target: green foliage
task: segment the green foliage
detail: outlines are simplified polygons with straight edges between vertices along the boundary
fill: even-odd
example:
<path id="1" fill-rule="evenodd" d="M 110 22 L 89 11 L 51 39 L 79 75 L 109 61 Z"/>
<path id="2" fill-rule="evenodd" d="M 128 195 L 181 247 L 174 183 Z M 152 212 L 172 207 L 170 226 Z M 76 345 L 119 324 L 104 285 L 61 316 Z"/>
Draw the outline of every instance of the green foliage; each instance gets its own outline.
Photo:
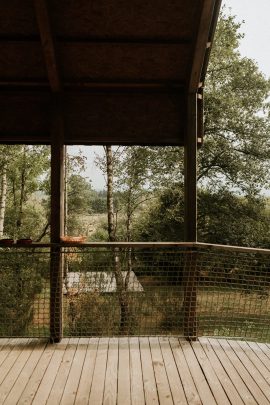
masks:
<path id="1" fill-rule="evenodd" d="M 67 234 L 72 235 L 81 234 L 84 227 L 84 222 L 85 216 L 91 215 L 91 204 L 93 196 L 93 193 L 90 181 L 89 181 L 84 177 L 76 173 L 72 173 L 68 178 L 67 185 L 67 191 L 66 195 L 67 201 Z"/>
<path id="2" fill-rule="evenodd" d="M 198 201 L 198 237 L 199 241 L 209 243 L 268 248 L 270 247 L 270 243 L 269 216 L 266 212 L 264 198 L 255 197 L 240 197 L 225 189 L 214 192 L 206 190 L 199 190 Z M 147 241 L 183 241 L 184 221 L 183 217 L 184 203 L 183 189 L 182 185 L 174 185 L 174 187 L 164 190 L 156 201 L 150 207 L 146 216 L 142 218 L 136 230 L 137 234 L 137 238 Z"/>
<path id="3" fill-rule="evenodd" d="M 238 189 L 245 193 L 257 193 L 269 183 L 269 158 L 270 154 L 269 127 L 269 104 L 267 100 L 270 89 L 270 83 L 259 70 L 258 66 L 254 60 L 241 57 L 238 47 L 242 36 L 239 32 L 240 26 L 231 15 L 227 17 L 222 13 L 217 28 L 214 45 L 211 54 L 205 90 L 205 138 L 204 145 L 199 154 L 199 179 L 207 183 L 208 187 Z"/>
<path id="4" fill-rule="evenodd" d="M 47 200 L 44 205 L 40 197 L 39 201 L 36 197 L 41 190 L 43 192 L 47 179 L 50 162 L 49 157 L 50 148 L 46 146 L 10 145 L 1 147 L 5 152 L 0 158 L 0 166 L 6 163 L 7 171 L 7 186 L 6 207 L 4 227 L 4 235 L 16 238 L 27 237 L 37 238 L 46 224 L 48 215 L 48 207 Z"/>
<path id="5" fill-rule="evenodd" d="M 264 199 L 257 197 L 244 198 L 236 195 L 226 190 L 221 190 L 216 193 L 212 193 L 206 190 L 201 190 L 199 194 L 199 204 L 198 228 L 200 241 L 218 244 L 227 244 L 241 246 L 270 248 L 270 239 L 269 220 L 265 210 L 265 204 Z"/>
<path id="6" fill-rule="evenodd" d="M 64 334 L 74 336 L 89 336 L 90 333 L 92 336 L 111 335 L 117 334 L 119 322 L 119 309 L 115 295 L 103 295 L 95 292 L 93 293 L 83 293 L 73 297 L 67 297 L 67 309 L 66 330 Z"/>
<path id="7" fill-rule="evenodd" d="M 42 267 L 38 272 L 38 266 L 33 265 L 35 260 L 31 254 L 12 254 L 2 251 L 0 259 L 1 261 L 0 284 L 1 309 L 0 314 L 1 319 L 0 326 L 0 336 L 23 336 L 27 333 L 32 323 L 34 314 L 34 301 L 37 294 L 41 292 L 42 286 Z"/>
<path id="8" fill-rule="evenodd" d="M 68 180 L 68 191 L 67 195 L 68 199 L 68 214 L 70 215 L 86 213 L 91 213 L 91 201 L 93 197 L 93 193 L 90 181 L 89 181 L 84 177 L 80 175 L 76 174 L 71 174 Z"/>
<path id="9" fill-rule="evenodd" d="M 184 237 L 184 207 L 183 188 L 175 185 L 175 187 L 167 189 L 160 193 L 158 197 L 152 202 L 145 216 L 142 216 L 136 227 L 136 236 L 138 240 L 151 241 L 181 241 Z"/>
<path id="10" fill-rule="evenodd" d="M 107 196 L 106 191 L 97 191 L 93 190 L 93 194 L 91 202 L 91 211 L 94 213 L 102 214 L 107 212 Z"/>

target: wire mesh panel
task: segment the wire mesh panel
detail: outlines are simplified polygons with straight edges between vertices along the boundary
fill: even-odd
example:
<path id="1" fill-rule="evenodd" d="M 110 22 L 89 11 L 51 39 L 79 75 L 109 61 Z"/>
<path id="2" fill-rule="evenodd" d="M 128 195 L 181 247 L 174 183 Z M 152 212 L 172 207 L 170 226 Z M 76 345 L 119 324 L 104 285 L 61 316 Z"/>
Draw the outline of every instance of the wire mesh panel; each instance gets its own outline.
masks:
<path id="1" fill-rule="evenodd" d="M 270 341 L 270 252 L 267 254 L 259 251 L 252 253 L 239 250 L 219 250 L 218 248 L 214 250 L 202 250 L 197 252 L 198 284 L 198 294 L 197 309 L 199 329 L 199 335 L 223 336 L 230 337 L 237 337 L 255 340 Z"/>
<path id="2" fill-rule="evenodd" d="M 33 249 L 18 249 L 0 248 L 0 336 L 7 336 L 18 337 L 23 336 L 44 337 L 49 336 L 49 276 L 50 256 L 48 252 L 40 251 Z"/>
<path id="3" fill-rule="evenodd" d="M 198 248 L 189 248 L 182 245 L 177 247 L 133 248 L 132 244 L 126 248 L 113 248 L 69 249 L 65 254 L 64 289 L 64 334 L 69 335 L 153 335 L 175 335 L 193 338 L 200 335 L 248 338 L 255 340 L 270 340 L 270 254 L 262 254 L 259 250 L 252 253 L 239 250 L 230 250 Z"/>
<path id="4" fill-rule="evenodd" d="M 135 249 L 131 248 L 69 249 L 65 254 L 63 299 L 64 305 L 64 334 L 73 336 L 106 335 L 165 335 L 169 334 L 182 335 L 184 331 L 182 327 L 183 283 L 184 252 L 178 249 Z"/>
<path id="5" fill-rule="evenodd" d="M 105 246 L 87 245 L 74 247 L 54 246 L 45 249 L 35 248 L 0 248 L 0 336 L 19 336 L 54 337 L 62 334 L 62 305 L 63 307 L 63 330 L 65 336 L 165 335 L 185 336 L 191 339 L 201 335 L 233 337 L 270 342 L 270 251 L 212 246 L 200 244 L 179 244 L 172 246 L 160 244 L 142 247 L 131 243 L 124 246 L 109 244 Z"/>

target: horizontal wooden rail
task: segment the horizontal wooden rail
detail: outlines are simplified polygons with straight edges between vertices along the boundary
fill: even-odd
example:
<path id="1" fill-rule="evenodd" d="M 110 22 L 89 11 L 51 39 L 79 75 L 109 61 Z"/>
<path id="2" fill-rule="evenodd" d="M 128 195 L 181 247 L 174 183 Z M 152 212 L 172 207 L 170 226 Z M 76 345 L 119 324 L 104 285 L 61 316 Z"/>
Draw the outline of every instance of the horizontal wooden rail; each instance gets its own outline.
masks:
<path id="1" fill-rule="evenodd" d="M 39 248 L 61 247 L 63 248 L 67 247 L 90 248 L 105 248 L 115 247 L 124 248 L 128 247 L 137 248 L 168 248 L 172 247 L 200 249 L 210 250 L 214 250 L 233 251 L 241 253 L 266 254 L 270 254 L 270 249 L 254 248 L 237 246 L 225 245 L 212 244 L 197 242 L 88 242 L 84 243 L 72 242 L 63 242 L 59 244 L 53 243 L 39 243 L 25 244 L 15 243 L 11 245 L 7 245 L 0 242 L 0 248 L 24 248 L 28 249 Z"/>

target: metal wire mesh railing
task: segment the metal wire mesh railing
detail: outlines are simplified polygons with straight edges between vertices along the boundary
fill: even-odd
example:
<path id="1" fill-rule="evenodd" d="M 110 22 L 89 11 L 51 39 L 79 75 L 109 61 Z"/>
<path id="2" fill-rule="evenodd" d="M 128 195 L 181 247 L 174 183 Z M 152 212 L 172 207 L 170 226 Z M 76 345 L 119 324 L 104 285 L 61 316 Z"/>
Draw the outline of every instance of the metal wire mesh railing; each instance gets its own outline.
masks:
<path id="1" fill-rule="evenodd" d="M 89 244 L 40 248 L 39 246 L 23 249 L 14 247 L 0 249 L 0 336 L 48 336 L 52 334 L 52 326 L 62 329 L 61 321 L 63 315 L 63 332 L 65 336 L 167 335 L 174 335 L 194 338 L 199 335 L 233 337 L 270 342 L 270 250 L 246 249 L 198 244 L 134 244 Z"/>
<path id="2" fill-rule="evenodd" d="M 22 336 L 45 337 L 50 335 L 49 329 L 50 277 L 50 255 L 48 251 L 42 251 L 38 249 L 13 249 L 5 248 L 0 250 L 0 336 L 7 336 L 18 337 Z"/>
<path id="3" fill-rule="evenodd" d="M 232 250 L 234 249 L 223 250 L 216 248 L 213 250 L 200 250 L 198 253 L 198 291 L 197 310 L 199 322 L 199 334 L 203 335 L 235 337 L 270 341 L 270 252 L 257 250 Z"/>
<path id="4" fill-rule="evenodd" d="M 146 249 L 118 248 L 112 249 L 104 248 L 87 250 L 74 248 L 77 250 L 66 254 L 66 273 L 64 279 L 64 334 L 69 335 L 77 335 L 81 336 L 88 335 L 149 335 L 182 334 L 182 322 L 181 307 L 183 303 L 183 292 L 182 273 L 184 256 L 183 251 L 173 248 Z"/>

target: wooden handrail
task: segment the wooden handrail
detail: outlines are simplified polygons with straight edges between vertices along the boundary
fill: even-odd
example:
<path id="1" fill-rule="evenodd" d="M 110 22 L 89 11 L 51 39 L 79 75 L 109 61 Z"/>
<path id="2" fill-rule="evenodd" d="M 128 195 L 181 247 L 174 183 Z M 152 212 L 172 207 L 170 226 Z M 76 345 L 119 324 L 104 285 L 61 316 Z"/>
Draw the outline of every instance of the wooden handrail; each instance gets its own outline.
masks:
<path id="1" fill-rule="evenodd" d="M 241 253 L 251 253 L 270 254 L 270 249 L 256 248 L 227 245 L 212 244 L 199 242 L 87 242 L 83 243 L 73 242 L 62 242 L 58 244 L 56 243 L 34 243 L 27 245 L 15 243 L 11 245 L 7 245 L 0 242 L 0 248 L 24 248 L 29 249 L 59 247 L 63 248 L 67 247 L 90 248 L 116 247 L 123 248 L 127 247 L 140 248 L 164 248 L 169 247 L 189 248 L 211 250 L 216 250 L 233 251 Z"/>

